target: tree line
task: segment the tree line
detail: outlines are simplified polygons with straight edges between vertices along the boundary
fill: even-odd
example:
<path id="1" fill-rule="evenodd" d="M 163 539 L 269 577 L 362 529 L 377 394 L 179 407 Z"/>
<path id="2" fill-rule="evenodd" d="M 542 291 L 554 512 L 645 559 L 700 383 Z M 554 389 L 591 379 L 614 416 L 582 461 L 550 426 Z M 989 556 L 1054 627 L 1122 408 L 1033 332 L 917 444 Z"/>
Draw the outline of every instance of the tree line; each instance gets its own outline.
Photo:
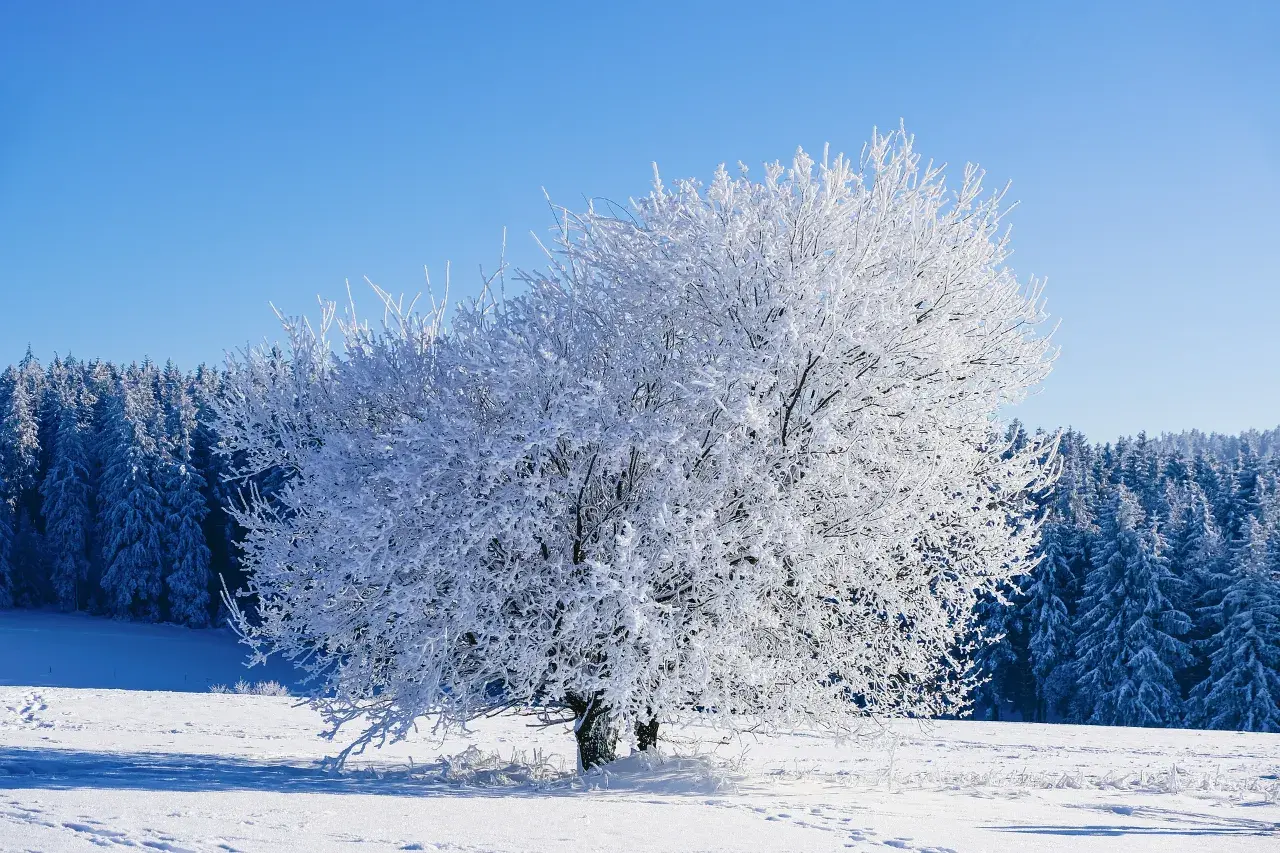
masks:
<path id="1" fill-rule="evenodd" d="M 220 372 L 203 366 L 190 373 L 148 362 L 125 365 L 57 357 L 45 368 L 29 350 L 26 357 L 0 374 L 0 606 L 55 607 L 145 621 L 166 621 L 196 627 L 209 626 L 217 615 L 222 578 L 233 588 L 243 583 L 233 545 L 238 533 L 224 510 L 228 499 L 209 408 L 218 391 Z"/>
<path id="2" fill-rule="evenodd" d="M 1280 429 L 1229 436 L 1192 432 L 1094 445 L 1076 430 L 1064 432 L 1057 448 L 1063 471 L 1053 488 L 1036 497 L 1043 526 L 1038 564 L 1005 591 L 979 600 L 973 712 L 977 718 L 1280 731 Z M 53 606 L 145 621 L 166 621 L 197 627 L 212 625 L 219 611 L 222 582 L 237 590 L 246 580 L 235 552 L 240 531 L 225 509 L 231 495 L 212 410 L 223 374 L 204 365 L 186 373 L 175 367 L 55 358 L 46 368 L 31 353 L 0 375 L 0 606 Z M 1015 422 L 1007 436 L 1015 448 L 1026 444 L 1026 432 Z"/>
<path id="3" fill-rule="evenodd" d="M 1071 722 L 1095 724 L 1280 731 L 1280 458 L 1280 430 L 1225 436 L 1192 432 L 1152 439 L 1143 434 L 1099 446 L 1068 429 L 1059 444 L 1062 473 L 1055 486 L 1040 499 L 1043 522 L 1038 564 L 1001 596 L 986 596 L 979 604 L 982 632 L 990 642 L 979 646 L 974 666 L 984 681 L 974 693 L 974 713 L 981 718 Z M 1009 434 L 1015 444 L 1027 438 L 1016 423 Z"/>

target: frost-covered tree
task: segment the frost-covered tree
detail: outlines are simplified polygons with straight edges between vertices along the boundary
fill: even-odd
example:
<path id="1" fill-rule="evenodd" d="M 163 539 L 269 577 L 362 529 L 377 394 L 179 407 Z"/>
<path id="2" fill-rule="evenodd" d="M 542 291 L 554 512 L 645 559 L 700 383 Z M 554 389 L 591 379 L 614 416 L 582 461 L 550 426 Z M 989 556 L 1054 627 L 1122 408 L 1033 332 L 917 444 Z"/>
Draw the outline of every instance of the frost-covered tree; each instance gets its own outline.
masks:
<path id="1" fill-rule="evenodd" d="M 973 615 L 976 626 L 971 672 L 975 683 L 971 699 L 973 717 L 985 720 L 1021 719 L 1026 701 L 1028 668 L 1026 630 L 1020 619 L 1027 595 L 1019 585 L 1011 584 L 1007 589 L 985 593 L 978 601 Z"/>
<path id="2" fill-rule="evenodd" d="M 1252 520 L 1261 520 L 1262 516 L 1264 483 L 1260 475 L 1259 459 L 1246 442 L 1241 444 L 1232 480 L 1232 488 L 1226 507 L 1225 535 L 1234 549 L 1248 548 Z"/>
<path id="3" fill-rule="evenodd" d="M 12 558 L 14 534 L 12 507 L 7 500 L 0 499 L 0 608 L 12 606 L 13 602 L 13 572 Z M 0 489 L 5 486 L 4 479 L 0 476 Z"/>
<path id="4" fill-rule="evenodd" d="M 1074 656 L 1074 638 L 1068 606 L 1073 586 L 1072 557 L 1080 538 L 1078 530 L 1065 521 L 1055 521 L 1045 526 L 1042 536 L 1041 558 L 1028 583 L 1026 608 L 1029 625 L 1028 653 L 1037 696 L 1037 718 L 1043 722 L 1052 713 L 1059 714 L 1070 696 L 1070 663 Z"/>
<path id="5" fill-rule="evenodd" d="M 1171 571 L 1178 580 L 1174 598 L 1174 608 L 1187 614 L 1193 625 L 1188 637 L 1194 649 L 1203 649 L 1206 641 L 1221 630 L 1221 600 L 1231 580 L 1227 546 L 1217 526 L 1210 502 L 1197 484 L 1191 483 L 1178 494 L 1168 537 L 1170 545 L 1168 553 Z M 1178 676 L 1185 695 L 1206 677 L 1208 665 L 1207 655 L 1195 654 Z"/>
<path id="6" fill-rule="evenodd" d="M 88 577 L 89 562 L 88 553 L 92 514 L 89 478 L 89 462 L 78 410 L 74 400 L 67 400 L 62 406 L 55 436 L 52 466 L 41 485 L 46 526 L 46 545 L 50 560 L 51 582 L 58 605 L 67 610 L 77 610 L 88 595 L 84 585 Z"/>
<path id="7" fill-rule="evenodd" d="M 38 603 L 43 561 L 40 532 L 35 517 L 39 510 L 38 486 L 41 450 L 37 412 L 43 378 L 38 363 L 29 351 L 19 366 L 9 366 L 0 377 L 0 480 L 6 484 L 6 493 L 0 499 L 8 503 L 11 517 L 12 535 L 8 557 L 8 580 L 9 596 L 13 601 L 27 604 Z"/>
<path id="8" fill-rule="evenodd" d="M 1076 626 L 1077 670 L 1076 701 L 1083 721 L 1106 725 L 1166 726 L 1179 724 L 1184 713 L 1176 675 L 1177 670 L 1188 662 L 1189 651 L 1183 639 L 1190 631 L 1190 620 L 1172 604 L 1174 582 L 1158 531 L 1149 522 L 1136 496 L 1121 484 L 1102 521 L 1094 563 L 1084 585 Z"/>
<path id="9" fill-rule="evenodd" d="M 1160 463 L 1156 448 L 1144 432 L 1140 432 L 1133 442 L 1127 446 L 1120 460 L 1120 473 L 1121 481 L 1137 498 L 1145 513 L 1158 519 L 1167 518 L 1169 509 L 1165 501 L 1165 492 L 1160 475 Z"/>
<path id="10" fill-rule="evenodd" d="M 1093 522 L 1088 493 L 1090 487 L 1087 448 L 1079 434 L 1067 431 L 1060 442 L 1064 460 L 1063 471 L 1056 484 L 1041 538 L 1040 559 L 1027 584 L 1026 620 L 1028 627 L 1028 655 L 1037 698 L 1037 719 L 1042 720 L 1065 714 L 1073 689 L 1074 632 L 1072 606 L 1078 594 L 1080 583 L 1087 572 L 1088 546 Z"/>
<path id="11" fill-rule="evenodd" d="M 199 474 L 190 461 L 173 463 L 166 472 L 164 497 L 167 510 L 165 544 L 166 559 L 164 581 L 170 620 L 193 627 L 205 627 L 209 620 L 209 574 L 210 552 L 204 538 L 202 524 L 206 511 Z"/>
<path id="12" fill-rule="evenodd" d="M 168 618 L 196 628 L 207 625 L 209 617 L 209 576 L 210 552 L 205 540 L 203 524 L 207 509 L 203 492 L 203 479 L 193 463 L 193 439 L 197 426 L 196 411 L 183 375 L 170 364 L 165 371 L 162 387 L 166 440 L 164 458 L 159 461 L 156 477 L 161 486 L 165 513 L 164 548 L 164 581 Z"/>
<path id="13" fill-rule="evenodd" d="M 269 469 L 288 472 L 287 485 L 272 502 L 249 495 L 241 517 L 261 622 L 240 621 L 249 641 L 296 658 L 318 675 L 317 701 L 335 726 L 365 715 L 370 724 L 357 743 L 406 733 L 423 713 L 456 723 L 500 705 L 566 707 L 573 712 L 584 767 L 610 759 L 620 732 L 697 708 L 713 723 L 841 726 L 862 713 L 938 713 L 965 701 L 963 651 L 975 599 L 1023 570 L 1036 537 L 1027 491 L 1045 477 L 1045 436 L 1012 455 L 991 428 L 993 414 L 1042 379 L 1050 366 L 1037 287 L 1025 288 L 1006 266 L 998 197 L 983 196 L 975 169 L 950 193 L 900 134 L 876 138 L 860 160 L 768 166 L 760 183 L 719 171 L 709 186 L 660 184 L 626 216 L 593 209 L 565 217 L 553 268 L 518 298 L 464 305 L 444 333 L 431 320 L 396 312 L 384 333 L 349 323 L 341 359 L 317 331 L 291 322 L 289 351 L 254 351 L 231 369 L 221 427 L 245 482 Z"/>
<path id="14" fill-rule="evenodd" d="M 1250 518 L 1241 561 L 1217 608 L 1220 612 L 1216 621 L 1223 627 L 1207 641 L 1210 665 L 1207 677 L 1192 691 L 1191 702 L 1193 724 L 1209 728 L 1248 731 L 1280 732 L 1280 575 L 1269 548 L 1267 532 L 1257 518 Z"/>
<path id="15" fill-rule="evenodd" d="M 9 491 L 8 498 L 13 501 L 21 501 L 37 486 L 39 469 L 40 448 L 37 406 L 42 379 L 38 377 L 39 365 L 28 350 L 27 357 L 17 366 L 9 366 L 0 377 L 0 400 L 3 404 L 3 411 L 0 415 L 0 464 Z"/>
<path id="16" fill-rule="evenodd" d="M 159 413 L 150 371 L 145 367 L 128 371 L 122 379 L 121 391 L 107 411 L 109 422 L 106 432 L 110 442 L 99 497 L 99 522 L 104 568 L 101 583 L 110 611 L 117 616 L 153 621 L 160 617 L 163 585 L 165 512 L 156 481 L 159 453 L 157 442 Z"/>

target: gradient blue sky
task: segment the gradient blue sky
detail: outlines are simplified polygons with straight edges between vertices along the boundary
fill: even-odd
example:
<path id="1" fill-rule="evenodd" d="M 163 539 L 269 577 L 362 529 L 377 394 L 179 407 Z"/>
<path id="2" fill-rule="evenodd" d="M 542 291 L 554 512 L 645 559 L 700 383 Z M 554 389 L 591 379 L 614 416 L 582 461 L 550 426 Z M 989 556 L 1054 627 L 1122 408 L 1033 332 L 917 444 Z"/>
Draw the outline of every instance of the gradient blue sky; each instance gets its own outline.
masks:
<path id="1" fill-rule="evenodd" d="M 292 313 L 314 310 L 316 293 L 336 298 L 365 275 L 392 291 L 420 291 L 424 264 L 438 277 L 452 260 L 455 295 L 476 288 L 479 266 L 496 264 L 504 225 L 509 231 L 508 259 L 529 265 L 539 260 L 529 231 L 546 232 L 552 222 L 540 188 L 571 208 L 590 195 L 620 200 L 646 192 L 653 160 L 667 176 L 707 175 L 717 163 L 788 158 L 797 145 L 857 152 L 873 127 L 907 123 L 924 155 L 955 164 L 977 160 L 995 182 L 1013 181 L 1015 269 L 1045 277 L 1063 356 L 1043 392 L 1017 412 L 1033 425 L 1073 424 L 1099 440 L 1137 431 L 1263 428 L 1280 424 L 1280 212 L 1280 3 L 675 3 L 494 5 L 454 3 L 82 3 L 0 0 L 0 364 L 19 358 L 28 344 L 45 360 L 55 352 L 117 359 L 219 360 L 224 349 L 275 334 L 269 301 Z"/>

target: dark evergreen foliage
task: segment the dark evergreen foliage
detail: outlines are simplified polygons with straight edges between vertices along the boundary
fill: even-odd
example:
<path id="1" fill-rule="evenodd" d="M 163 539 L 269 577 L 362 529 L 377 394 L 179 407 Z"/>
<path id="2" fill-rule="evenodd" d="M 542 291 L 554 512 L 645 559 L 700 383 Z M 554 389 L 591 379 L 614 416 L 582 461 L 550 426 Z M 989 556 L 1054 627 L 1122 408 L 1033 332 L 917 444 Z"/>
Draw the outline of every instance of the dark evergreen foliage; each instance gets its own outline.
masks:
<path id="1" fill-rule="evenodd" d="M 974 693 L 976 716 L 1127 725 L 1195 726 L 1280 732 L 1280 503 L 1275 496 L 1280 475 L 1280 430 L 1229 436 L 1192 434 L 1126 439 L 1095 447 L 1068 429 L 1059 442 L 1064 474 L 1042 503 L 1041 559 L 1005 609 L 981 601 L 977 614 L 986 634 L 1003 638 L 976 656 L 984 682 Z M 1030 683 L 1036 702 L 1024 701 Z"/>
<path id="2" fill-rule="evenodd" d="M 44 369 L 32 354 L 0 373 L 0 606 L 47 606 L 109 614 L 120 618 L 170 621 L 201 627 L 213 623 L 223 577 L 232 590 L 245 581 L 236 560 L 235 533 L 223 508 L 230 497 L 208 410 L 219 384 L 219 372 L 203 367 L 188 375 L 170 364 L 161 369 L 149 362 L 127 366 L 57 357 Z"/>
<path id="3" fill-rule="evenodd" d="M 1179 724 L 1184 717 L 1181 693 L 1175 673 L 1191 661 L 1185 638 L 1190 634 L 1190 621 L 1173 603 L 1174 582 L 1159 534 L 1134 493 L 1121 484 L 1104 515 L 1092 568 L 1084 582 L 1075 627 L 1076 709 L 1081 721 L 1111 725 L 1169 726 Z"/>

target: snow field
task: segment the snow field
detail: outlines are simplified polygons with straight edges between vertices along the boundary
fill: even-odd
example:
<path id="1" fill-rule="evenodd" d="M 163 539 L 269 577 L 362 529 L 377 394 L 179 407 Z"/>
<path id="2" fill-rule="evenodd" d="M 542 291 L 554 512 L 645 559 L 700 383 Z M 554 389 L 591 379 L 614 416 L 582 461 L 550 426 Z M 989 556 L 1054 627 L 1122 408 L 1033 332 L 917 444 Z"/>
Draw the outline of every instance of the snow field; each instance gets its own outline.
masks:
<path id="1" fill-rule="evenodd" d="M 295 687 L 298 673 L 286 664 L 277 662 L 247 670 L 245 666 L 246 651 L 229 630 L 191 630 L 180 626 L 119 621 L 86 615 L 15 609 L 0 611 L 0 685 L 20 685 L 206 692 L 215 684 L 233 685 L 242 678 L 256 682 L 274 680 Z"/>
<path id="2" fill-rule="evenodd" d="M 661 757 L 633 756 L 585 777 L 573 773 L 573 741 L 565 726 L 535 727 L 531 718 L 509 715 L 477 722 L 470 734 L 438 738 L 428 732 L 358 757 L 340 774 L 321 766 L 340 746 L 318 736 L 320 718 L 294 700 L 278 697 L 7 686 L 0 689 L 0 851 L 98 851 L 123 847 L 177 851 L 369 850 L 514 851 L 873 851 L 1272 850 L 1280 839 L 1280 738 L 1275 735 L 997 723 L 896 721 L 840 743 L 812 734 L 724 738 L 690 727 L 666 727 Z"/>

